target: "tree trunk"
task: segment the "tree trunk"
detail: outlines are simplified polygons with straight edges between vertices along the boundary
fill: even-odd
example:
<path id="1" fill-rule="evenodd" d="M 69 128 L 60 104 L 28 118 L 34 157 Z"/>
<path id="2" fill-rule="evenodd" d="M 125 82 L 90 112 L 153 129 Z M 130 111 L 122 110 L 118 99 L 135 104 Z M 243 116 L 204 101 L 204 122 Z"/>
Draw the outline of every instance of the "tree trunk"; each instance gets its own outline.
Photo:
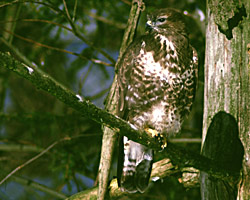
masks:
<path id="1" fill-rule="evenodd" d="M 206 33 L 206 47 L 205 68 L 204 105 L 203 128 L 203 133 L 202 144 L 204 145 L 208 129 L 213 117 L 220 111 L 224 111 L 234 117 L 238 125 L 239 136 L 244 147 L 244 156 L 242 164 L 243 168 L 243 174 L 238 189 L 237 199 L 250 199 L 250 110 L 250 37 L 250 0 L 244 0 L 240 1 L 234 0 L 207 0 L 207 17 L 208 21 Z M 202 175 L 202 187 L 201 191 L 202 195 L 202 199 L 210 199 L 209 194 L 215 193 L 215 188 L 206 185 L 208 179 Z"/>

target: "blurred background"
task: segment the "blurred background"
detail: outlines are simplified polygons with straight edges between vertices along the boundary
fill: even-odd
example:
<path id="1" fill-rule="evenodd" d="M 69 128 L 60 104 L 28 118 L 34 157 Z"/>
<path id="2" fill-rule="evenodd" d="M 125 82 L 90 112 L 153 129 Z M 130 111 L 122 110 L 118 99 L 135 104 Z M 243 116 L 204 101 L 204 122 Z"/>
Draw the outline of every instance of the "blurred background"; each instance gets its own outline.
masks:
<path id="1" fill-rule="evenodd" d="M 15 199 L 23 200 L 36 199 L 60 199 L 91 187 L 95 185 L 99 162 L 102 136 L 101 126 L 90 120 L 47 93 L 34 87 L 30 82 L 0 66 L 0 181 L 12 171 L 50 146 L 50 150 L 17 172 L 0 186 L 0 199 L 8 200 Z M 16 59 L 34 67 L 38 67 L 69 89 L 91 101 L 100 108 L 104 108 L 104 100 L 113 81 L 115 64 L 126 25 L 132 1 L 126 0 L 66 0 L 42 0 L 28 1 L 10 1 L 0 2 L 0 52 L 9 52 Z M 191 151 L 200 152 L 200 142 L 192 142 L 192 138 L 201 138 L 203 99 L 203 74 L 205 35 L 205 18 L 206 8 L 205 1 L 195 0 L 145 0 L 146 10 L 141 15 L 136 34 L 138 36 L 144 33 L 147 12 L 157 8 L 173 7 L 179 10 L 187 15 L 190 32 L 191 43 L 197 49 L 199 56 L 199 83 L 194 106 L 190 115 L 183 126 L 182 134 L 177 138 L 186 138 L 187 142 L 179 143 Z M 127 196 L 121 199 L 166 199 L 170 200 L 187 199 L 200 199 L 199 187 L 186 189 L 178 181 L 180 174 L 175 175 L 153 183 L 146 193 Z M 114 155 L 113 166 L 111 170 L 111 178 L 116 175 L 116 169 L 117 155 Z M 162 159 L 161 153 L 156 153 L 156 161 Z M 67 9 L 64 4 L 66 1 Z"/>

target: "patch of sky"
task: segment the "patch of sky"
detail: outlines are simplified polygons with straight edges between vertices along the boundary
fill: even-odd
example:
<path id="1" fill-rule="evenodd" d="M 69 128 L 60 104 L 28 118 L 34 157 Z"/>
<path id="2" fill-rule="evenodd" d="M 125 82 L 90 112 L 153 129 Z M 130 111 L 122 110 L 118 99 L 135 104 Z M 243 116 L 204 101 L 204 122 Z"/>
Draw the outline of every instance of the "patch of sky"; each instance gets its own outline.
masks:
<path id="1" fill-rule="evenodd" d="M 79 71 L 77 75 L 77 80 L 73 86 L 73 90 L 78 93 L 79 82 L 84 76 L 87 72 L 89 67 L 93 64 L 93 66 L 88 76 L 81 92 L 83 97 L 95 95 L 104 90 L 108 88 L 112 83 L 114 75 L 114 67 L 97 65 L 89 61 L 87 65 L 83 66 Z M 65 30 L 66 34 L 60 34 L 61 39 L 70 43 L 65 49 L 69 51 L 75 52 L 80 54 L 84 49 L 88 47 L 88 45 L 78 38 L 71 32 Z M 90 34 L 96 30 L 96 22 L 92 17 L 88 17 L 89 24 L 84 25 L 87 33 Z M 67 63 L 65 64 L 65 68 L 68 69 L 71 67 L 73 61 L 74 61 L 78 58 L 75 56 L 67 53 Z M 103 108 L 103 102 L 106 96 L 106 94 L 99 98 L 92 101 L 98 106 Z M 111 62 L 100 53 L 96 52 L 96 59 L 109 63 Z M 107 53 L 114 58 L 117 59 L 118 55 L 118 51 L 113 52 L 109 51 Z M 58 30 L 57 26 L 52 32 L 51 37 L 55 36 Z M 96 13 L 96 9 L 92 9 L 91 12 Z M 88 34 L 83 36 L 88 39 Z M 69 27 L 69 24 L 63 24 L 65 25 Z M 104 15 L 108 15 L 105 12 Z M 80 23 L 78 20 L 76 23 Z"/>
<path id="2" fill-rule="evenodd" d="M 11 181 L 10 183 L 10 181 L 7 183 L 5 183 L 0 186 L 0 199 L 11 200 L 18 199 L 22 194 L 24 190 L 24 187 L 17 183 Z"/>
<path id="3" fill-rule="evenodd" d="M 76 173 L 75 176 L 76 180 L 77 179 L 80 186 L 82 185 L 83 187 L 80 189 L 85 189 L 87 188 L 85 187 L 90 188 L 94 186 L 94 180 L 85 176 L 82 175 L 78 173 Z M 69 184 L 70 184 L 70 191 L 68 185 L 66 185 L 63 187 L 61 192 L 68 195 L 71 195 L 76 193 L 79 192 L 77 189 L 75 182 L 72 179 Z"/>
<path id="4" fill-rule="evenodd" d="M 6 194 L 6 192 L 0 188 L 0 199 L 9 200 L 13 199 L 14 198 L 10 198 L 8 194 Z"/>
<path id="5" fill-rule="evenodd" d="M 37 177 L 35 178 L 32 179 L 32 180 L 37 183 L 44 185 L 46 185 L 46 187 L 50 187 L 48 188 L 53 187 L 53 183 L 51 178 L 45 177 L 47 178 Z M 27 179 L 29 179 L 28 177 Z"/>
<path id="6" fill-rule="evenodd" d="M 8 88 L 6 88 L 6 92 L 5 97 L 3 111 L 5 113 L 7 113 L 8 109 L 9 108 L 13 105 L 12 104 L 10 93 L 10 89 Z"/>
<path id="7" fill-rule="evenodd" d="M 82 96 L 89 97 L 93 96 L 106 89 L 112 84 L 114 73 L 114 68 L 110 67 L 103 67 L 99 65 L 93 65 L 93 66 L 84 84 L 81 92 L 82 94 Z M 82 81 L 82 77 L 87 73 L 88 69 L 90 66 L 86 67 L 85 67 L 80 70 L 77 75 L 78 82 L 81 81 Z M 106 97 L 107 91 L 105 95 L 104 95 L 100 98 L 94 99 L 92 102 L 99 107 L 103 108 L 103 101 L 105 97 Z"/>
<path id="8" fill-rule="evenodd" d="M 81 70 L 77 73 L 77 81 L 75 81 L 75 85 L 73 86 L 73 90 L 77 93 L 78 93 L 79 81 L 82 81 L 82 79 L 87 72 L 91 64 L 93 66 L 83 86 L 83 88 L 81 92 L 83 97 L 96 95 L 97 94 L 102 91 L 108 88 L 112 83 L 114 75 L 114 67 L 97 65 L 98 64 L 93 64 L 92 62 L 88 62 L 87 66 L 83 66 Z M 81 53 L 84 49 L 88 47 L 86 44 L 79 40 L 80 39 L 75 38 L 74 41 L 69 44 L 66 49 L 70 51 L 75 51 L 73 52 Z M 66 65 L 65 66 L 67 69 L 70 68 L 72 63 L 77 57 L 73 55 L 69 54 L 67 54 L 67 56 L 68 60 Z M 93 103 L 98 106 L 102 108 L 104 107 L 103 102 L 106 96 L 106 94 L 100 98 L 93 100 Z M 100 53 L 96 52 L 96 57 L 100 60 L 105 62 L 110 63 L 110 61 Z M 107 53 L 114 58 L 118 58 L 118 51 L 113 51 L 115 52 L 108 51 Z"/>
<path id="9" fill-rule="evenodd" d="M 12 104 L 10 93 L 10 89 L 8 88 L 6 88 L 6 92 L 4 102 L 3 109 L 3 113 L 7 113 L 9 107 L 10 108 Z M 0 127 L 0 136 L 4 136 L 6 135 L 5 128 L 2 124 Z"/>
<path id="10" fill-rule="evenodd" d="M 31 193 L 30 186 L 25 186 L 21 184 L 12 181 L 8 181 L 10 182 L 4 184 L 0 186 L 0 198 L 6 200 L 13 200 L 20 199 L 21 196 L 24 197 L 23 195 L 25 192 L 26 197 L 29 197 L 29 199 L 38 199 L 42 198 L 43 195 L 44 197 L 44 193 L 40 191 L 31 189 L 33 190 L 32 191 Z M 4 196 L 8 196 L 8 198 L 2 198 L 2 193 Z"/>
<path id="11" fill-rule="evenodd" d="M 0 128 L 0 136 L 2 137 L 6 136 L 6 130 L 5 126 L 1 125 Z M 0 144 L 5 144 L 2 142 L 0 142 Z"/>
<path id="12" fill-rule="evenodd" d="M 91 34 L 92 32 L 96 30 L 97 25 L 96 24 L 96 20 L 93 18 L 89 16 L 88 18 L 89 22 L 88 24 L 84 25 L 86 30 L 87 30 L 87 32 Z M 90 12 L 96 14 L 97 10 L 96 12 L 96 9 L 91 9 Z"/>

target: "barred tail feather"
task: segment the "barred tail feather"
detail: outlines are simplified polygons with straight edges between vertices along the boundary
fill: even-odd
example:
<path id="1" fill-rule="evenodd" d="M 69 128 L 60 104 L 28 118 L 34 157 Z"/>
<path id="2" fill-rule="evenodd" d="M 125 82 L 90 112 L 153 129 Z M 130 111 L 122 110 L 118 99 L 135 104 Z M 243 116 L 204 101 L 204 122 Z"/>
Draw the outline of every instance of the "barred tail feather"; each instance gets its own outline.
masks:
<path id="1" fill-rule="evenodd" d="M 143 192 L 147 189 L 148 183 L 150 176 L 152 167 L 153 159 L 153 151 L 145 146 L 127 139 L 129 138 L 126 137 L 122 137 L 124 138 L 120 141 L 120 152 L 118 164 L 118 184 L 122 191 L 126 191 L 130 193 L 133 193 L 138 191 L 142 193 Z"/>

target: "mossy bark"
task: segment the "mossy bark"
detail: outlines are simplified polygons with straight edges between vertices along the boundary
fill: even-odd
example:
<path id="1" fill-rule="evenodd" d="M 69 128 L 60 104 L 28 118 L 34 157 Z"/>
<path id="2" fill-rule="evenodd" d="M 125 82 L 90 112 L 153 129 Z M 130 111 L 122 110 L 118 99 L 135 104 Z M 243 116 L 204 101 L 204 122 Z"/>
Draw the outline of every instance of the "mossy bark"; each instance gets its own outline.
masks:
<path id="1" fill-rule="evenodd" d="M 240 139 L 244 147 L 243 170 L 243 175 L 239 186 L 237 199 L 250 199 L 250 115 L 250 31 L 250 4 L 249 0 L 238 1 L 234 0 L 227 1 L 225 0 L 207 0 L 207 18 L 208 20 L 206 32 L 206 49 L 205 68 L 204 106 L 203 129 L 203 145 L 205 140 L 208 128 L 213 117 L 220 111 L 224 111 L 232 115 L 237 121 Z M 204 197 L 205 200 L 210 198 Z M 211 188 L 207 188 L 209 191 Z"/>

